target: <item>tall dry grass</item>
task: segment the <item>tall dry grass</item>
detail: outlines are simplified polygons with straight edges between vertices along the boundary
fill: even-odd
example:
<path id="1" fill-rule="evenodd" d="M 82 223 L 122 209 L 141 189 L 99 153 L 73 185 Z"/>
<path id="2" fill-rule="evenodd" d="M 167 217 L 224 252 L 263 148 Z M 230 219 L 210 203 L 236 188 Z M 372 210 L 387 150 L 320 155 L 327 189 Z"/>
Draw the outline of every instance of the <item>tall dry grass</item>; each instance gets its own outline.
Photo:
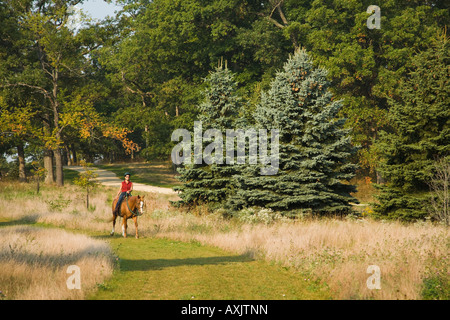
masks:
<path id="1" fill-rule="evenodd" d="M 34 185 L 25 183 L 0 182 L 0 299 L 83 299 L 103 281 L 111 276 L 114 268 L 112 252 L 107 242 L 94 239 L 85 235 L 76 234 L 53 228 L 36 228 L 33 224 L 62 227 L 69 230 L 110 234 L 110 226 L 112 196 L 118 191 L 101 187 L 91 195 L 90 208 L 86 208 L 84 191 L 80 188 L 69 184 L 62 188 L 43 186 L 40 193 L 36 194 Z M 66 283 L 69 276 L 66 272 L 69 265 L 77 265 L 81 272 L 81 290 L 68 290 Z M 163 210 L 169 208 L 168 196 L 161 195 L 162 200 L 151 194 L 146 197 L 149 206 Z"/>
<path id="2" fill-rule="evenodd" d="M 278 261 L 284 265 L 294 267 L 308 278 L 320 279 L 329 286 L 335 298 L 340 299 L 420 299 L 423 281 L 428 265 L 433 261 L 448 259 L 449 236 L 446 228 L 427 225 L 415 225 L 406 226 L 399 223 L 383 223 L 365 220 L 361 222 L 349 221 L 325 220 L 327 221 L 310 221 L 291 223 L 277 223 L 273 225 L 243 225 L 240 230 L 228 232 L 214 232 L 190 235 L 185 232 L 173 231 L 157 232 L 162 235 L 183 240 L 193 239 L 239 253 L 249 252 L 254 255 L 272 261 Z M 381 290 L 369 290 L 366 283 L 368 276 L 367 269 L 369 265 L 378 265 L 381 271 Z"/>
<path id="3" fill-rule="evenodd" d="M 49 224 L 70 229 L 87 231 L 102 232 L 106 230 L 110 231 L 111 225 L 110 220 L 112 216 L 112 210 L 111 206 L 113 198 L 118 191 L 114 188 L 100 187 L 91 194 L 89 202 L 90 208 L 86 209 L 85 196 L 84 190 L 74 185 L 66 185 L 62 188 L 43 186 L 39 194 L 35 193 L 33 185 L 25 183 L 10 183 L 0 182 L 0 218 L 6 219 L 12 223 L 36 223 Z M 152 210 L 168 210 L 170 205 L 168 200 L 176 199 L 176 196 L 139 192 L 140 195 L 146 195 L 146 206 Z M 138 191 L 133 194 L 137 195 Z"/>
<path id="4" fill-rule="evenodd" d="M 27 226 L 10 226 L 0 228 L 0 282 L 1 298 L 25 300 L 58 299 L 82 299 L 100 283 L 112 275 L 113 267 L 112 253 L 107 242 L 96 240 L 84 235 L 74 234 L 58 229 L 39 228 Z M 71 264 L 80 267 L 80 289 L 69 289 L 66 283 L 71 274 L 66 271 Z"/>
<path id="5" fill-rule="evenodd" d="M 147 202 L 147 213 L 139 218 L 139 232 L 141 237 L 164 237 L 186 241 L 197 241 L 237 253 L 246 253 L 293 268 L 307 281 L 319 280 L 328 286 L 336 299 L 421 299 L 426 278 L 441 272 L 448 280 L 449 229 L 445 226 L 428 223 L 404 224 L 396 222 L 382 222 L 369 219 L 357 220 L 342 220 L 330 219 L 290 221 L 281 220 L 270 224 L 251 224 L 233 219 L 223 219 L 221 214 L 206 214 L 200 211 L 200 215 L 178 211 L 170 208 L 168 201 L 171 197 L 155 194 L 146 194 Z M 86 230 L 109 233 L 112 224 L 107 221 L 111 215 L 110 201 L 115 190 L 102 189 L 91 196 L 92 210 L 85 210 L 82 191 L 73 186 L 66 186 L 61 192 L 64 199 L 71 200 L 63 209 L 50 207 L 48 199 L 60 197 L 55 189 L 44 190 L 40 197 L 26 196 L 26 192 L 17 187 L 10 195 L 17 193 L 15 210 L 4 209 L 12 202 L 4 197 L 0 197 L 0 216 L 10 220 L 23 221 L 30 220 L 80 230 Z M 381 289 L 368 289 L 366 283 L 369 276 L 367 269 L 370 264 L 379 266 L 381 273 Z M 133 234 L 132 223 L 128 233 Z"/>
<path id="6" fill-rule="evenodd" d="M 360 220 L 339 220 L 329 219 L 298 221 L 293 222 L 281 221 L 268 225 L 262 224 L 242 224 L 231 226 L 231 222 L 209 217 L 194 217 L 187 215 L 170 215 L 164 218 L 155 219 L 153 236 L 172 238 L 185 241 L 194 240 L 238 253 L 248 253 L 258 258 L 274 261 L 299 271 L 299 276 L 304 276 L 307 282 L 318 279 L 327 285 L 336 299 L 421 299 L 424 279 L 434 271 L 445 273 L 444 277 L 449 278 L 448 264 L 450 241 L 448 228 L 428 223 L 404 224 L 397 222 L 381 222 L 368 219 Z M 381 273 L 381 290 L 369 289 L 366 282 L 371 274 L 366 272 L 370 264 L 379 266 Z"/>

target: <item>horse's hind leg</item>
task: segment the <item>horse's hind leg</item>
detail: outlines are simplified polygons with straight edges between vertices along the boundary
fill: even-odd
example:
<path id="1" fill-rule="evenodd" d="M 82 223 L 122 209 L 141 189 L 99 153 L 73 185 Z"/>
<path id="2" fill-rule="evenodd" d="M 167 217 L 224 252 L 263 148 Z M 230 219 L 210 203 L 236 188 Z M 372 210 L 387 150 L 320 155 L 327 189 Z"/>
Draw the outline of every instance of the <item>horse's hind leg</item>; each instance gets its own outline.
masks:
<path id="1" fill-rule="evenodd" d="M 113 218 L 112 223 L 113 223 L 112 230 L 110 234 L 112 236 L 113 236 L 115 231 L 115 227 L 117 215 L 113 214 Z"/>
<path id="2" fill-rule="evenodd" d="M 139 237 L 138 233 L 138 229 L 137 216 L 134 216 L 133 218 L 135 226 L 135 234 L 136 232 L 135 236 L 137 240 Z"/>

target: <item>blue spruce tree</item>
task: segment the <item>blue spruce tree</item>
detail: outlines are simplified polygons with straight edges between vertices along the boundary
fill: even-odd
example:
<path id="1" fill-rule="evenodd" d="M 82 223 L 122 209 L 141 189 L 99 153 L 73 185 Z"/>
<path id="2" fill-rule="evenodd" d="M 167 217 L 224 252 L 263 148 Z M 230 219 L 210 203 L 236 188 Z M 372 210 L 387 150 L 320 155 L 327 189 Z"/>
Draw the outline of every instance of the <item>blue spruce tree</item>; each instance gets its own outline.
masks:
<path id="1" fill-rule="evenodd" d="M 349 194 L 356 191 L 355 186 L 348 184 L 349 180 L 354 177 L 357 166 L 349 161 L 356 149 L 351 143 L 348 129 L 344 129 L 344 120 L 337 117 L 338 112 L 342 105 L 340 101 L 333 101 L 332 93 L 328 90 L 330 85 L 326 78 L 326 70 L 319 68 L 314 68 L 311 60 L 305 50 L 298 50 L 289 59 L 282 70 L 276 76 L 267 93 L 263 93 L 254 115 L 258 128 L 279 129 L 279 169 L 276 175 L 261 175 L 259 170 L 262 165 L 248 166 L 236 176 L 237 189 L 234 195 L 229 199 L 228 204 L 235 209 L 252 206 L 258 206 L 284 212 L 308 211 L 319 214 L 330 213 L 347 213 L 351 211 L 350 202 L 358 202 Z"/>
<path id="2" fill-rule="evenodd" d="M 199 161 L 193 156 L 190 164 L 178 169 L 179 175 L 179 180 L 183 182 L 182 186 L 174 188 L 174 190 L 181 191 L 180 196 L 182 200 L 180 204 L 195 205 L 205 203 L 214 203 L 219 204 L 225 201 L 232 192 L 235 184 L 233 177 L 237 172 L 235 166 L 227 165 L 225 161 L 225 151 L 222 147 L 226 141 L 222 141 L 222 135 L 226 133 L 226 129 L 233 129 L 237 120 L 240 107 L 240 100 L 236 93 L 236 84 L 233 74 L 227 67 L 219 66 L 216 70 L 209 75 L 205 80 L 207 87 L 204 93 L 205 99 L 203 103 L 199 106 L 200 114 L 197 120 L 201 121 L 202 129 L 205 133 L 209 129 L 215 129 L 220 133 L 220 137 L 213 136 L 209 138 L 204 136 L 202 131 L 203 148 L 215 142 L 218 143 L 209 162 L 203 158 Z M 221 157 L 223 161 L 216 161 Z M 197 150 L 201 155 L 203 151 Z"/>

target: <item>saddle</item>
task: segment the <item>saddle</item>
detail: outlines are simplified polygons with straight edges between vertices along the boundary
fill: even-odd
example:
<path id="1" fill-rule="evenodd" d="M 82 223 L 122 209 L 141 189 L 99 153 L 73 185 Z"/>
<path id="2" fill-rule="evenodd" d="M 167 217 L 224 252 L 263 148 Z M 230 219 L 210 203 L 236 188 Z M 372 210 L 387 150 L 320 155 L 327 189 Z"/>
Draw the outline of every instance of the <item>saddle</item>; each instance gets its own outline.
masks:
<path id="1" fill-rule="evenodd" d="M 128 196 L 127 194 L 124 198 L 121 199 L 119 196 L 117 199 L 118 202 L 116 204 L 117 209 L 115 210 L 115 214 L 118 216 L 122 217 L 121 210 L 121 205 L 125 197 L 125 200 L 129 200 L 128 199 L 128 197 L 131 196 L 131 192 L 130 195 Z M 128 201 L 127 202 L 127 207 L 128 205 Z M 120 200 L 120 204 L 119 202 Z"/>
<path id="2" fill-rule="evenodd" d="M 128 210 L 132 213 L 132 216 L 138 216 L 142 215 L 140 214 L 138 209 L 136 209 L 136 212 L 132 211 L 130 207 L 129 206 L 128 202 L 128 198 L 132 196 L 131 193 L 125 196 L 125 199 L 122 199 L 120 203 L 119 203 L 116 211 L 115 214 L 121 217 L 123 217 L 121 213 L 121 205 L 124 200 L 126 201 L 127 206 Z M 120 197 L 118 200 L 119 201 Z"/>

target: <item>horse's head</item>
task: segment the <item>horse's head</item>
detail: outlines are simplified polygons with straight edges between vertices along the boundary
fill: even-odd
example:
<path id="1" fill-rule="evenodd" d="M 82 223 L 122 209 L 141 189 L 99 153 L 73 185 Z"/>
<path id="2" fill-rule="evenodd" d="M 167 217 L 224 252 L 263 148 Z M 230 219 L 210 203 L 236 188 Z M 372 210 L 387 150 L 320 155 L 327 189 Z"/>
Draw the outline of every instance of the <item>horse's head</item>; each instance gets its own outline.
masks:
<path id="1" fill-rule="evenodd" d="M 136 205 L 136 209 L 139 209 L 139 213 L 142 215 L 144 212 L 145 204 L 144 197 L 146 196 L 142 196 L 142 198 L 139 194 L 137 197 Z"/>

